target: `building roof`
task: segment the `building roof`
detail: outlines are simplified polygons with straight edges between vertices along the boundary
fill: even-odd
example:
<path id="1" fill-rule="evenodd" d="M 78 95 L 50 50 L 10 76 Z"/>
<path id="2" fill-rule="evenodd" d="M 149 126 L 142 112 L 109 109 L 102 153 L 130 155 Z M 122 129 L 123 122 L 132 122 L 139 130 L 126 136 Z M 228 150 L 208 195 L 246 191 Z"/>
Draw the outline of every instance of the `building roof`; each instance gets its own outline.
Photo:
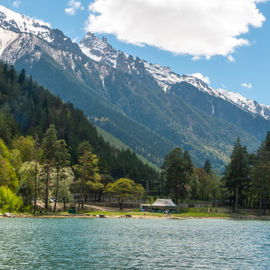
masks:
<path id="1" fill-rule="evenodd" d="M 171 199 L 158 199 L 151 205 L 154 206 L 163 206 L 176 207 L 176 204 L 173 203 Z"/>

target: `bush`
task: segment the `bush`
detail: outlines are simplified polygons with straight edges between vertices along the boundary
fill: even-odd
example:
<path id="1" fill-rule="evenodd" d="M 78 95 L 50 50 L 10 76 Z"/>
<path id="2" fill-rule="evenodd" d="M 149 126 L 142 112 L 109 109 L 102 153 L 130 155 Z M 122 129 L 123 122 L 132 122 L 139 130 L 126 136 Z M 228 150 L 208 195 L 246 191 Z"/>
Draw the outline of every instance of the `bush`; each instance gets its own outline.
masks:
<path id="1" fill-rule="evenodd" d="M 1 186 L 0 189 L 0 210 L 1 208 L 3 212 L 14 212 L 20 211 L 23 206 L 23 202 L 22 198 L 15 195 L 9 188 L 5 186 Z"/>

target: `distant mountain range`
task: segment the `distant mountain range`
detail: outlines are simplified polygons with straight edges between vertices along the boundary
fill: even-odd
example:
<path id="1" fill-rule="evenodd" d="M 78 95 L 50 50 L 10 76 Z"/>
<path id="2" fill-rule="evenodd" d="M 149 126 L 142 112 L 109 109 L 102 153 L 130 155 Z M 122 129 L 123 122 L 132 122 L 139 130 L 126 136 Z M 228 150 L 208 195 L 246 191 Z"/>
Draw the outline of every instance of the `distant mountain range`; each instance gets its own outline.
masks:
<path id="1" fill-rule="evenodd" d="M 221 168 L 227 160 L 235 140 L 239 136 L 244 144 L 249 146 L 250 150 L 254 150 L 264 138 L 266 133 L 270 128 L 270 107 L 245 98 L 239 94 L 223 90 L 216 90 L 207 85 L 204 81 L 189 75 L 178 75 L 169 68 L 147 62 L 116 50 L 109 44 L 105 38 L 100 39 L 91 33 L 87 33 L 83 40 L 78 44 L 73 42 L 59 30 L 51 29 L 49 25 L 35 19 L 31 19 L 0 6 L 0 60 L 14 65 L 18 69 L 24 68 L 33 78 L 58 95 L 65 101 L 70 101 L 82 110 L 91 122 L 105 130 L 122 141 L 136 152 L 156 164 L 160 165 L 165 155 L 175 146 L 179 146 L 190 152 L 196 165 L 201 166 L 206 159 L 210 159 L 215 168 Z"/>
<path id="2" fill-rule="evenodd" d="M 185 82 L 192 85 L 199 90 L 212 96 L 220 98 L 233 104 L 244 110 L 261 116 L 266 119 L 270 119 L 270 107 L 248 99 L 239 94 L 222 89 L 215 90 L 209 86 L 203 81 L 193 76 L 187 75 L 183 75 L 181 76 L 172 71 L 169 67 L 164 67 L 156 64 L 152 64 L 138 58 L 134 59 L 133 57 L 115 49 L 107 42 L 106 38 L 100 39 L 92 33 L 87 33 L 83 40 L 79 44 L 82 52 L 90 58 L 100 63 L 105 64 L 129 74 L 135 74 L 148 73 L 165 92 L 169 91 L 174 84 Z M 141 63 L 143 67 L 138 68 L 138 63 Z"/>

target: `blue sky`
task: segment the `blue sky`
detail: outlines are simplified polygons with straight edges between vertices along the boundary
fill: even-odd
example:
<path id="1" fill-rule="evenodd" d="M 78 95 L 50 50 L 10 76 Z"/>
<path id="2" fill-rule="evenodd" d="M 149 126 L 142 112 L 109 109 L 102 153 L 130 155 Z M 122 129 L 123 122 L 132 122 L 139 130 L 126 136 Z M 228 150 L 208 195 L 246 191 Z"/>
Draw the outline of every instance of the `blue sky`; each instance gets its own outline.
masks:
<path id="1" fill-rule="evenodd" d="M 210 81 L 210 85 L 216 89 L 221 88 L 239 93 L 248 98 L 256 100 L 260 103 L 270 105 L 270 6 L 270 2 L 263 0 L 131 0 L 37 0 L 0 0 L 0 4 L 31 17 L 35 17 L 51 24 L 52 28 L 57 28 L 61 30 L 72 39 L 78 41 L 83 38 L 86 28 L 99 33 L 98 36 L 106 36 L 108 40 L 115 48 L 154 63 L 170 67 L 179 74 L 189 74 L 200 73 Z M 93 4 L 90 11 L 88 5 Z"/>

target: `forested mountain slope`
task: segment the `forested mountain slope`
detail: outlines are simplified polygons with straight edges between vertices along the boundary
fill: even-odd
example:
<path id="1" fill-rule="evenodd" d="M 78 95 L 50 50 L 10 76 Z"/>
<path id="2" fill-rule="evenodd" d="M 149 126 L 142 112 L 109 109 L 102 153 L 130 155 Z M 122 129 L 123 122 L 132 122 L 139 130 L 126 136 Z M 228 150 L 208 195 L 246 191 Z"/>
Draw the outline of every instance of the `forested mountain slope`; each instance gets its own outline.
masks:
<path id="1" fill-rule="evenodd" d="M 113 148 L 100 137 L 97 132 L 95 127 L 91 124 L 83 114 L 81 110 L 77 109 L 70 103 L 64 103 L 60 98 L 53 95 L 46 89 L 26 77 L 24 69 L 18 76 L 13 67 L 10 68 L 6 65 L 0 64 L 0 136 L 9 145 L 12 138 L 21 134 L 26 135 L 31 135 L 38 134 L 40 142 L 50 124 L 54 124 L 58 133 L 59 139 L 64 139 L 67 143 L 71 157 L 72 164 L 76 163 L 79 155 L 78 150 L 78 145 L 84 141 L 88 141 L 99 158 L 99 163 L 100 173 L 105 174 L 109 174 L 115 178 L 128 177 L 138 182 L 148 180 L 152 186 L 159 181 L 159 175 L 155 170 L 144 164 L 129 150 L 125 150 L 121 151 Z"/>

